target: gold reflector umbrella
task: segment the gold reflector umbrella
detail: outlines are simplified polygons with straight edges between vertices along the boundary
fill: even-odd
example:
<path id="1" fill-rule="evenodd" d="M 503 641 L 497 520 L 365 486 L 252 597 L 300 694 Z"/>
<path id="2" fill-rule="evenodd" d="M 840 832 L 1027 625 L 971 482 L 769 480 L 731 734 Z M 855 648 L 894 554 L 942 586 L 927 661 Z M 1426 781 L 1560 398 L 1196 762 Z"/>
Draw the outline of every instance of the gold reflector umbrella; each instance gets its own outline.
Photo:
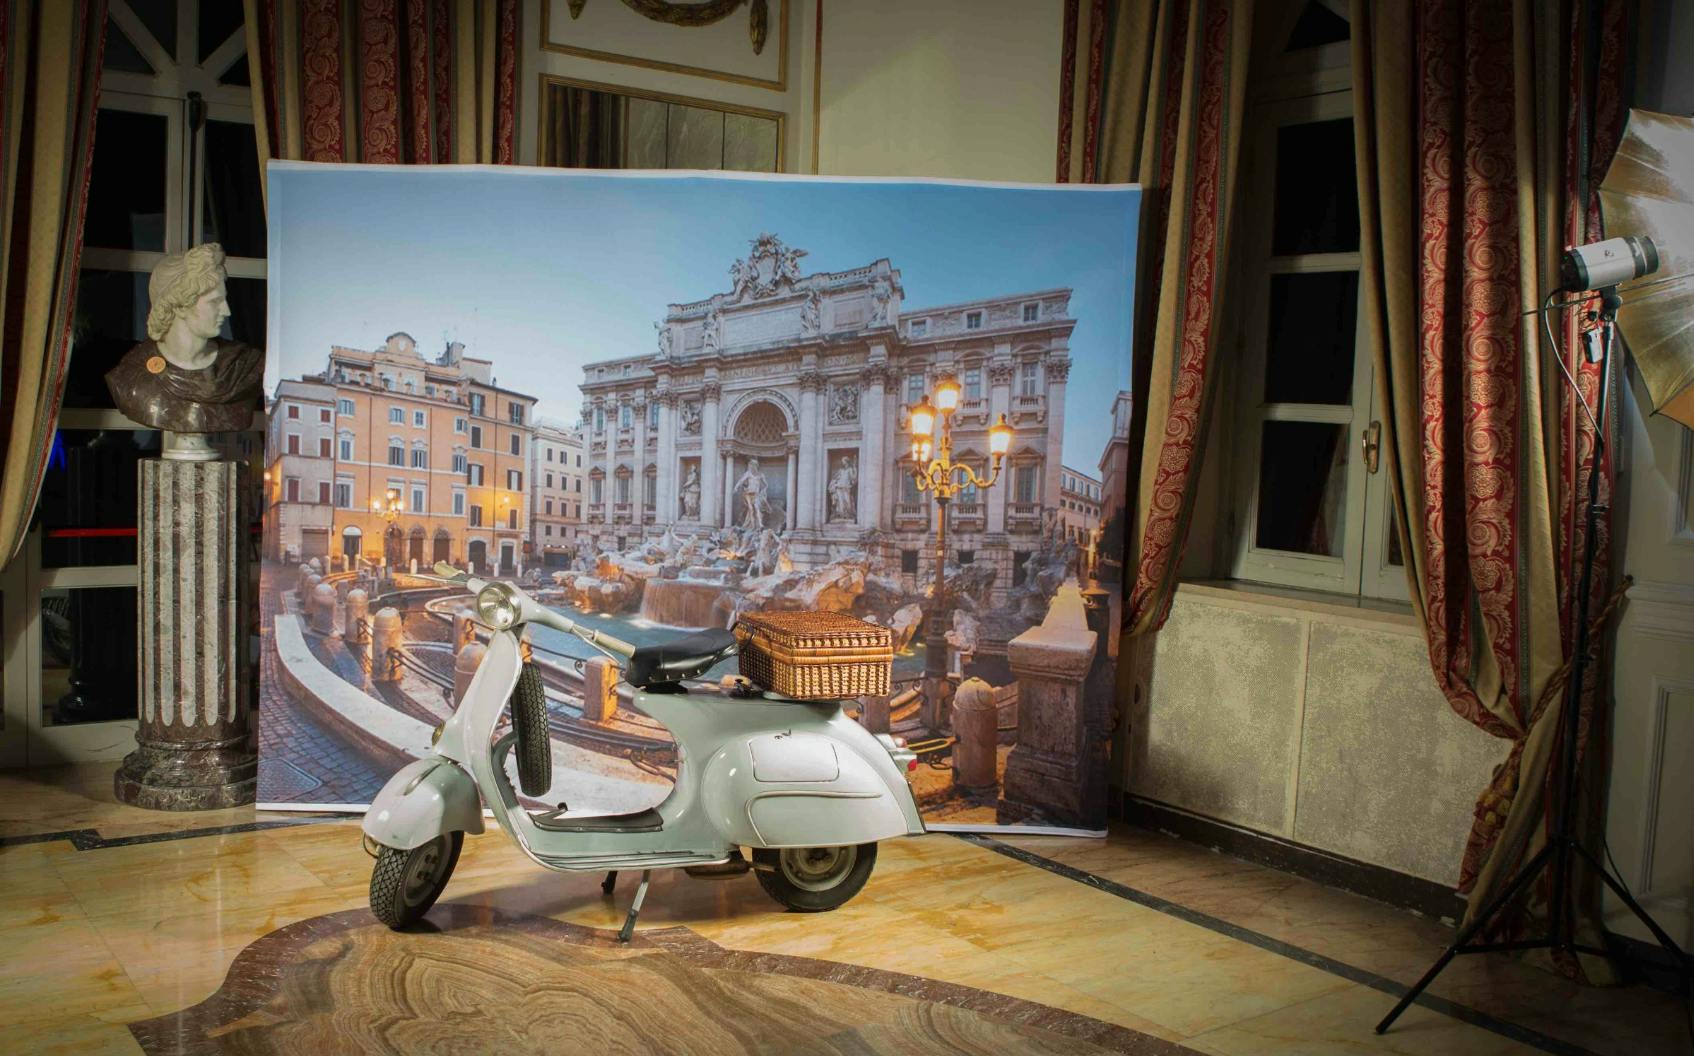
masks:
<path id="1" fill-rule="evenodd" d="M 1694 119 L 1631 109 L 1623 137 L 1600 190 L 1607 237 L 1644 236 L 1653 239 L 1660 256 L 1659 271 L 1619 290 L 1624 303 L 1616 318 L 1651 399 L 1653 409 L 1694 430 Z"/>

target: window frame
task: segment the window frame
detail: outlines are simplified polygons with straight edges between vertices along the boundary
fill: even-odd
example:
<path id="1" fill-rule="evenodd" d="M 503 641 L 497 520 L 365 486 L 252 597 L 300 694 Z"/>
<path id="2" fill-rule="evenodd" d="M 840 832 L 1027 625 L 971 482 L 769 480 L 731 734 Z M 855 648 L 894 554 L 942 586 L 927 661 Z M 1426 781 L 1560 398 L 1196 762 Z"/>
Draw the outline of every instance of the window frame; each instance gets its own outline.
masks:
<path id="1" fill-rule="evenodd" d="M 1363 308 L 1362 251 L 1272 256 L 1277 134 L 1285 126 L 1352 118 L 1354 95 L 1344 81 L 1337 88 L 1333 72 L 1326 67 L 1306 74 L 1304 95 L 1298 74 L 1284 74 L 1269 80 L 1266 92 L 1251 101 L 1243 149 L 1243 185 L 1252 189 L 1238 246 L 1238 297 L 1233 347 L 1239 351 L 1229 424 L 1235 431 L 1229 445 L 1232 465 L 1226 481 L 1232 529 L 1225 546 L 1231 577 L 1242 580 L 1365 598 L 1407 601 L 1409 592 L 1403 568 L 1387 562 L 1388 524 L 1392 517 L 1385 465 L 1368 473 L 1360 447 L 1367 428 L 1381 420 Z M 1348 404 L 1266 403 L 1262 400 L 1271 284 L 1275 275 L 1353 272 L 1360 275 L 1355 313 L 1353 376 Z M 1259 504 L 1259 467 L 1264 425 L 1270 421 L 1331 423 L 1344 427 L 1345 493 L 1339 519 L 1342 543 L 1337 557 L 1260 548 L 1254 544 Z M 1313 50 L 1312 62 L 1332 57 L 1333 45 Z"/>

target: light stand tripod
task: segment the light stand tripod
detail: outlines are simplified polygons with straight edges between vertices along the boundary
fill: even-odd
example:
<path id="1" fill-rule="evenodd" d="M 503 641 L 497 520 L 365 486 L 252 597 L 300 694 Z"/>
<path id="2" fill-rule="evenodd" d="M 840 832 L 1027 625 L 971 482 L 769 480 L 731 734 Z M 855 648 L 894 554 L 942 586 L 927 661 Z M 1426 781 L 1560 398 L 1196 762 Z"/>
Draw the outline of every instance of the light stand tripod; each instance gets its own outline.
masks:
<path id="1" fill-rule="evenodd" d="M 1596 291 L 1601 299 L 1600 392 L 1594 412 L 1595 438 L 1591 459 L 1583 559 L 1578 586 L 1574 650 L 1560 717 L 1561 748 L 1557 763 L 1557 796 L 1548 840 L 1458 934 L 1455 940 L 1374 1029 L 1380 1035 L 1412 1004 L 1456 955 L 1543 949 L 1618 958 L 1615 952 L 1576 942 L 1576 894 L 1572 875 L 1575 864 L 1583 861 L 1649 930 L 1685 979 L 1694 973 L 1694 963 L 1637 902 L 1597 856 L 1579 842 L 1575 831 L 1577 738 L 1581 696 L 1589 662 L 1589 606 L 1600 516 L 1607 510 L 1597 502 L 1604 442 L 1603 423 L 1611 385 L 1611 359 L 1616 313 L 1622 302 L 1615 284 Z M 1550 870 L 1553 878 L 1545 935 L 1494 943 L 1472 941 L 1545 871 Z"/>

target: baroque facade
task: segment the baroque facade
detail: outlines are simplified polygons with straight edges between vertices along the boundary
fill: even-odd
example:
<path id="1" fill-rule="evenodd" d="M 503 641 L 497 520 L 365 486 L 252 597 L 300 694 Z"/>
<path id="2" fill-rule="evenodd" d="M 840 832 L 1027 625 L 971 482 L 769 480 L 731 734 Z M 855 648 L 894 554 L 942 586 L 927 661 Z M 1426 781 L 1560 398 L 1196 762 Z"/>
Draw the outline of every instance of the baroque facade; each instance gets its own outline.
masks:
<path id="1" fill-rule="evenodd" d="M 730 270 L 730 289 L 702 300 L 669 305 L 651 353 L 585 365 L 582 423 L 590 491 L 582 531 L 620 549 L 657 534 L 744 525 L 785 532 L 794 558 L 803 565 L 822 564 L 846 549 L 869 543 L 885 561 L 921 582 L 931 573 L 935 504 L 912 485 L 905 410 L 944 377 L 956 378 L 965 392 L 954 422 L 954 455 L 985 470 L 989 461 L 987 429 L 1003 413 L 1016 432 L 1000 483 L 983 494 L 961 493 L 949 520 L 950 560 L 996 563 L 996 594 L 1011 587 L 1059 501 L 1071 316 L 1069 289 L 1012 292 L 963 303 L 915 309 L 906 307 L 901 273 L 886 258 L 845 272 L 801 273 L 802 252 L 764 234 Z"/>
<path id="2" fill-rule="evenodd" d="M 462 344 L 451 343 L 435 358 L 425 359 L 408 333 L 394 333 L 374 352 L 335 345 L 322 374 L 281 382 L 272 398 L 270 431 L 267 435 L 267 520 L 281 529 L 265 537 L 275 541 L 271 559 L 387 560 L 424 567 L 439 560 L 513 575 L 522 570 L 530 525 L 528 469 L 534 438 L 534 397 L 494 385 L 491 361 L 467 356 Z M 314 529 L 328 526 L 327 539 L 291 532 L 294 523 Z M 311 436 L 294 427 L 298 412 L 310 419 Z M 293 455 L 295 431 L 310 454 Z M 383 510 L 391 493 L 399 496 L 398 511 Z"/>

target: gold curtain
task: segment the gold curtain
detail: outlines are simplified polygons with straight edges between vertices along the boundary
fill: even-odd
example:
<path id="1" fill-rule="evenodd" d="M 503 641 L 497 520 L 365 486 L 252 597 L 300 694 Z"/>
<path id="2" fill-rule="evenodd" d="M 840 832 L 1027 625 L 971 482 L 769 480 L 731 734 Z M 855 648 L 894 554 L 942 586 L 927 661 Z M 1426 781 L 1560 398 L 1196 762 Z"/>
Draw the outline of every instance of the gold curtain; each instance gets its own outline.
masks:
<path id="1" fill-rule="evenodd" d="M 0 422 L 6 423 L 0 453 L 0 565 L 12 559 L 23 542 L 40 488 L 56 426 L 67 367 L 106 23 L 106 0 L 0 0 L 0 228 Z"/>
<path id="2" fill-rule="evenodd" d="M 1473 915 L 1545 839 L 1547 787 L 1573 612 L 1572 554 L 1580 553 L 1586 477 L 1577 472 L 1595 440 L 1542 348 L 1539 322 L 1530 313 L 1556 281 L 1561 248 L 1601 237 L 1593 195 L 1621 130 L 1625 3 L 1619 0 L 1503 4 L 1437 0 L 1402 5 L 1353 0 L 1351 13 L 1365 317 L 1375 363 L 1390 483 L 1414 609 L 1425 629 L 1436 680 L 1459 715 L 1510 744 L 1507 758 L 1481 795 L 1460 873 Z M 1568 362 L 1593 402 L 1599 378 L 1577 358 L 1573 323 L 1563 338 Z M 1602 557 L 1593 612 L 1602 608 L 1607 577 Z M 1591 726 L 1595 695 L 1591 685 L 1582 728 Z M 1601 502 L 1610 500 L 1609 465 L 1602 479 Z"/>
<path id="3" fill-rule="evenodd" d="M 1224 278 L 1232 240 L 1254 8 L 1252 0 L 1124 0 L 1090 5 L 1090 16 L 1077 31 L 1079 54 L 1088 54 L 1084 115 L 1094 115 L 1071 134 L 1083 155 L 1079 173 L 1086 180 L 1139 183 L 1143 187 L 1132 380 L 1129 496 L 1133 518 L 1126 542 L 1126 632 L 1134 636 L 1159 629 L 1168 614 L 1194 503 L 1218 378 Z"/>

